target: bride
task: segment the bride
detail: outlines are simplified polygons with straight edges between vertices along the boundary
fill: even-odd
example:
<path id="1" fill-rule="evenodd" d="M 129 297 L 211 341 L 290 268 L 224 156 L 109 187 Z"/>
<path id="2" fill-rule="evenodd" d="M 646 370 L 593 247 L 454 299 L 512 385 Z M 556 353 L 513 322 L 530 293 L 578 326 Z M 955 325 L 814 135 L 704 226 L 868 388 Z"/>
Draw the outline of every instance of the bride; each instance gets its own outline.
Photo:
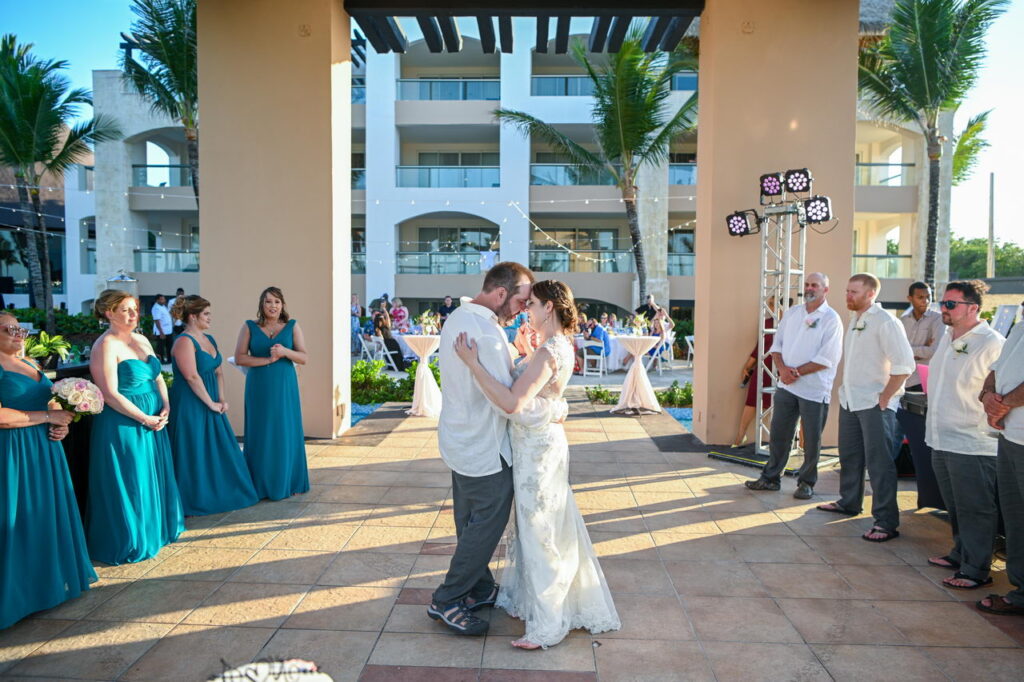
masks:
<path id="1" fill-rule="evenodd" d="M 521 426 L 514 417 L 510 419 L 516 522 L 509 546 L 509 565 L 495 605 L 526 621 L 525 635 L 511 644 L 522 649 L 546 648 L 559 643 L 574 628 L 585 628 L 594 633 L 620 629 L 620 622 L 605 579 L 568 482 L 568 445 L 562 424 L 550 423 L 536 427 Z M 478 360 L 477 349 L 464 333 L 457 338 L 455 349 L 460 358 L 469 366 L 478 385 L 492 403 L 512 416 L 536 396 L 553 400 L 561 398 L 573 369 L 575 354 L 571 339 L 578 322 L 572 291 L 563 283 L 553 279 L 534 283 L 527 308 L 532 328 L 538 331 L 542 342 L 528 362 L 517 365 L 511 389 L 492 377 Z"/>

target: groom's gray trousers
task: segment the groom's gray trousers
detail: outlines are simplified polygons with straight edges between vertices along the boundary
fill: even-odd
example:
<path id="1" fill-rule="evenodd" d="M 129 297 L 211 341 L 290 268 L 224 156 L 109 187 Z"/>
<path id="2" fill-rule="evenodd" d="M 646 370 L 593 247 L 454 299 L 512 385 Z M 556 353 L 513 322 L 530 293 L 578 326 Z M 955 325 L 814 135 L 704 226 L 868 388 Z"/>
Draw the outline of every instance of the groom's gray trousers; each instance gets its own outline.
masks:
<path id="1" fill-rule="evenodd" d="M 502 470 L 495 474 L 479 477 L 471 477 L 452 472 L 452 492 L 457 542 L 457 546 L 444 582 L 433 594 L 433 602 L 439 606 L 450 604 L 469 596 L 475 599 L 483 599 L 489 595 L 495 583 L 489 564 L 509 520 L 514 488 L 512 470 L 502 457 Z"/>

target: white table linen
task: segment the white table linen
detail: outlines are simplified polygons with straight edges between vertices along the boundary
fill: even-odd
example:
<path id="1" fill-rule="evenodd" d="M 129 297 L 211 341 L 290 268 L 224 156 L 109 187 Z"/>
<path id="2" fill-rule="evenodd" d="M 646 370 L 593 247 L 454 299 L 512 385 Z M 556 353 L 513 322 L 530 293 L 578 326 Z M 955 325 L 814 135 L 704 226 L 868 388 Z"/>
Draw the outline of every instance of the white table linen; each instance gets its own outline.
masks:
<path id="1" fill-rule="evenodd" d="M 629 410 L 646 411 L 658 413 L 662 411 L 659 405 L 642 360 L 644 354 L 662 341 L 661 336 L 622 336 L 615 339 L 634 358 L 633 362 L 626 375 L 618 404 L 610 412 L 617 412 Z"/>
<path id="2" fill-rule="evenodd" d="M 416 372 L 412 407 L 406 413 L 413 416 L 436 417 L 440 415 L 442 400 L 440 389 L 429 367 L 429 357 L 439 347 L 440 335 L 405 335 L 399 337 L 420 360 Z"/>

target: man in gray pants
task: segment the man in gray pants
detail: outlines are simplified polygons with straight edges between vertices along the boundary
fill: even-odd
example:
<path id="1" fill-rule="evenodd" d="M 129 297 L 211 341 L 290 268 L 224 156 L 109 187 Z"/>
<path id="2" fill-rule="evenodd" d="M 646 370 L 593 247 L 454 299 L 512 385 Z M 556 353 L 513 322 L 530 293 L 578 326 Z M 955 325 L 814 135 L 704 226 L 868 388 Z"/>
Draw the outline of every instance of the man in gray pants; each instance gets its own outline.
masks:
<path id="1" fill-rule="evenodd" d="M 897 501 L 897 473 L 891 450 L 896 411 L 907 378 L 915 368 L 913 354 L 901 323 L 874 301 L 881 286 L 878 278 L 869 273 L 859 273 L 850 278 L 846 291 L 846 307 L 854 313 L 845 334 L 843 382 L 839 390 L 840 406 L 839 436 L 840 474 L 840 501 L 817 506 L 819 510 L 851 515 L 859 514 L 863 503 L 866 468 L 870 476 L 873 495 L 872 511 L 875 521 L 873 527 L 861 537 L 872 542 L 885 542 L 898 536 L 899 512 Z"/>
<path id="2" fill-rule="evenodd" d="M 534 275 L 523 265 L 509 261 L 493 265 L 485 277 L 483 289 L 474 299 L 463 298 L 462 304 L 450 314 L 442 330 L 439 349 L 439 365 L 444 381 L 443 403 L 438 428 L 439 448 L 443 459 L 452 470 L 452 493 L 457 541 L 456 549 L 443 583 L 435 590 L 427 615 L 441 621 L 457 634 L 478 635 L 486 633 L 489 623 L 473 615 L 473 611 L 495 603 L 499 588 L 488 566 L 508 522 L 513 496 L 512 457 L 505 413 L 491 405 L 473 379 L 469 369 L 454 352 L 455 341 L 462 332 L 477 344 L 480 361 L 494 377 L 511 387 L 511 359 L 504 331 L 500 325 L 522 311 L 529 298 Z M 553 402 L 537 398 L 527 407 L 527 415 L 541 423 L 564 420 L 567 410 L 565 400 Z"/>
<path id="3" fill-rule="evenodd" d="M 811 499 L 816 484 L 821 435 L 826 421 L 833 383 L 842 352 L 842 323 L 836 311 L 829 306 L 825 298 L 829 288 L 829 278 L 821 273 L 812 273 L 806 277 L 804 289 L 804 304 L 789 308 L 779 324 L 772 347 L 773 367 L 777 369 L 780 383 L 774 395 L 770 442 L 770 456 L 758 480 L 745 482 L 747 489 L 758 491 L 778 491 L 781 486 L 781 475 L 789 458 L 798 419 L 802 421 L 804 432 L 804 461 L 799 472 L 794 498 Z"/>
<path id="4" fill-rule="evenodd" d="M 1000 356 L 986 379 L 980 398 L 984 404 L 989 425 L 999 430 L 997 465 L 997 477 L 1000 505 L 1006 530 L 1007 548 L 1006 571 L 1009 581 L 1015 588 L 1004 596 L 992 594 L 976 603 L 979 609 L 993 614 L 1024 616 L 1024 322 L 1018 322 L 1012 330 L 1002 349 Z"/>

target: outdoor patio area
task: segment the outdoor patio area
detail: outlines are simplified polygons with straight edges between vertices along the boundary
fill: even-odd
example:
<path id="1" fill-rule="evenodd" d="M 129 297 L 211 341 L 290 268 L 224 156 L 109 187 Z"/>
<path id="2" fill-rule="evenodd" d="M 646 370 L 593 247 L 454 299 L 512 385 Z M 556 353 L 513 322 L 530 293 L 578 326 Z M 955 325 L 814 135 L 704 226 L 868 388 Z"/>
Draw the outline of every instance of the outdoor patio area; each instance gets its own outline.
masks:
<path id="1" fill-rule="evenodd" d="M 0 632 L 0 679 L 203 680 L 229 666 L 265 657 L 311 659 L 335 680 L 831 680 L 1018 680 L 1024 667 L 1024 621 L 979 614 L 972 603 L 988 592 L 1005 592 L 1008 586 L 1000 563 L 991 590 L 954 592 L 939 585 L 949 571 L 926 566 L 926 557 L 949 550 L 949 525 L 931 514 L 914 511 L 913 482 L 901 482 L 902 537 L 879 546 L 858 537 L 871 526 L 869 517 L 845 518 L 812 509 L 838 490 L 837 471 L 823 471 L 815 499 L 804 503 L 792 498 L 793 481 L 785 480 L 781 493 L 752 494 L 741 485 L 758 471 L 715 460 L 669 416 L 619 417 L 586 402 L 582 389 L 572 388 L 569 422 L 573 484 L 624 623 L 621 631 L 596 635 L 576 631 L 557 648 L 532 652 L 513 649 L 508 642 L 522 633 L 522 624 L 494 610 L 487 637 L 456 637 L 426 616 L 425 605 L 446 568 L 455 543 L 448 470 L 439 457 L 434 420 L 406 417 L 401 405 L 386 405 L 338 441 L 310 441 L 307 447 L 313 488 L 308 494 L 223 515 L 188 519 L 189 532 L 152 561 L 98 570 L 102 578 L 87 595 Z"/>

